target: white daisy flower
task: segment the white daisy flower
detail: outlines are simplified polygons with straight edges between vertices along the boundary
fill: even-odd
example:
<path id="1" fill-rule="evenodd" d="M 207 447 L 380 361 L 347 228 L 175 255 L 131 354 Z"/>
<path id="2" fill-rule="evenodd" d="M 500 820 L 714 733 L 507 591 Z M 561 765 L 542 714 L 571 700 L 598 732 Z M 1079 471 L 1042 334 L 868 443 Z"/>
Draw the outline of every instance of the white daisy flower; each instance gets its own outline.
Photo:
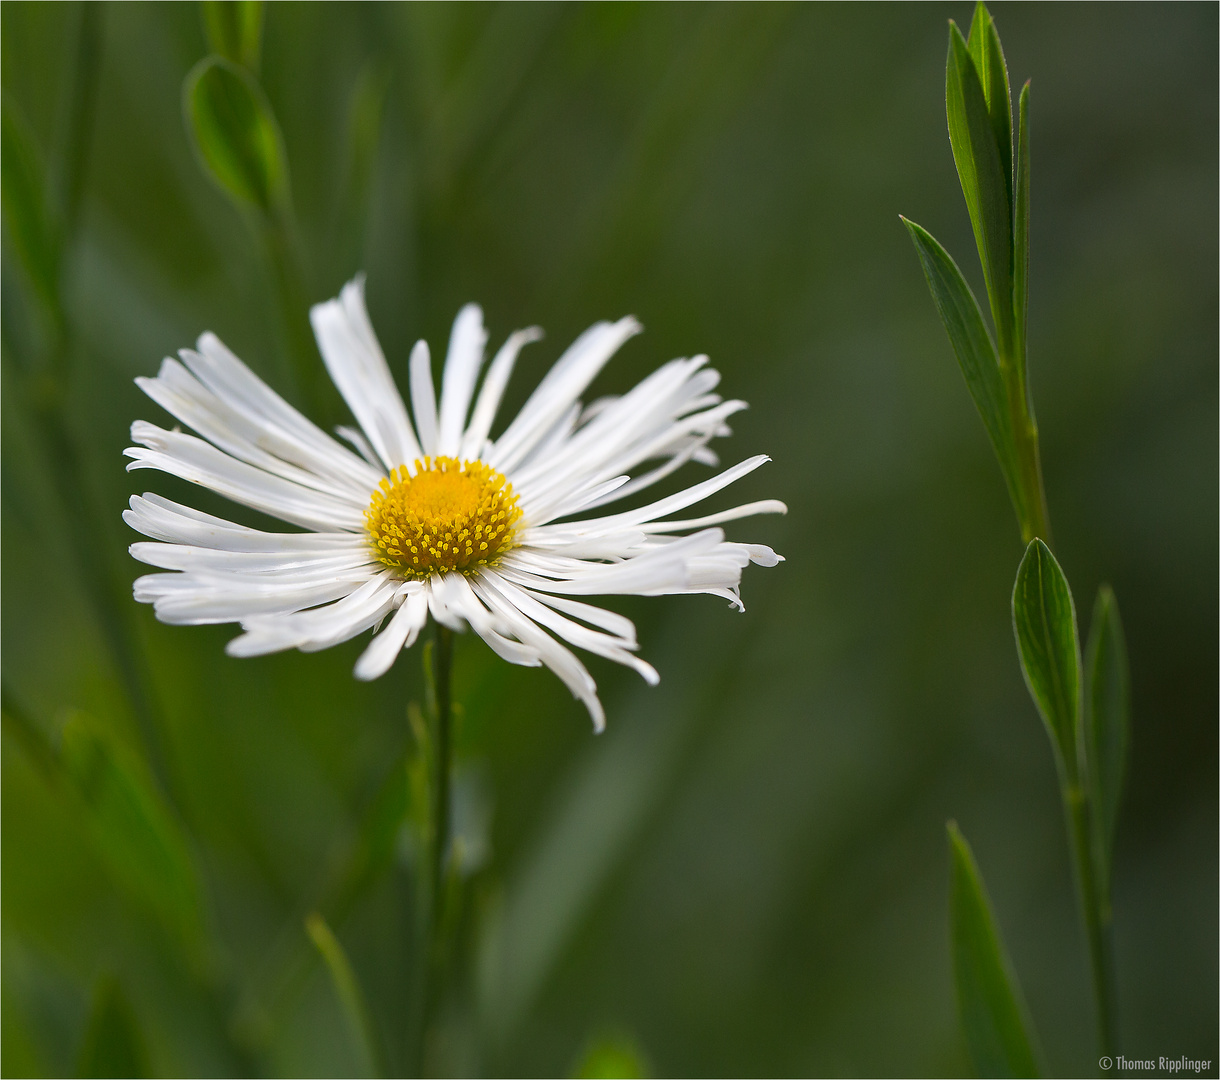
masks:
<path id="1" fill-rule="evenodd" d="M 502 434 L 490 437 L 498 406 L 521 348 L 542 336 L 537 328 L 513 333 L 495 355 L 475 396 L 487 338 L 479 306 L 466 305 L 454 321 L 437 404 L 428 345 L 418 341 L 408 362 L 413 424 L 374 334 L 358 278 L 333 301 L 314 306 L 310 317 L 326 367 L 360 427 L 336 429 L 353 450 L 337 442 L 269 388 L 210 332 L 163 364 L 157 376 L 135 380 L 151 398 L 201 437 L 136 421 L 128 469 L 153 468 L 181 477 L 307 531 L 270 533 L 233 523 L 149 493 L 131 498 L 126 523 L 155 541 L 132 544 L 134 558 L 166 570 L 134 581 L 135 600 L 153 604 L 158 619 L 173 624 L 240 622 L 244 632 L 226 646 L 232 656 L 253 656 L 291 648 L 316 651 L 378 628 L 354 669 L 358 679 L 378 678 L 416 640 L 429 617 L 457 631 L 469 626 L 498 654 L 514 664 L 550 667 L 586 706 L 598 731 L 605 716 L 589 671 L 561 641 L 632 667 L 654 685 L 658 673 L 638 656 L 635 627 L 627 618 L 576 598 L 602 594 L 713 593 L 742 608 L 737 586 L 746 563 L 773 566 L 782 559 L 767 546 L 727 541 L 719 524 L 752 514 L 787 512 L 783 503 L 767 499 L 691 520 L 666 519 L 704 500 L 770 459 L 754 456 L 690 488 L 633 509 L 597 516 L 593 510 L 646 489 L 690 460 L 715 465 L 710 439 L 730 433 L 725 420 L 746 405 L 714 394 L 719 378 L 704 356 L 669 361 L 625 395 L 581 404 L 580 396 L 619 347 L 642 328 L 633 318 L 594 324 L 567 349 Z"/>

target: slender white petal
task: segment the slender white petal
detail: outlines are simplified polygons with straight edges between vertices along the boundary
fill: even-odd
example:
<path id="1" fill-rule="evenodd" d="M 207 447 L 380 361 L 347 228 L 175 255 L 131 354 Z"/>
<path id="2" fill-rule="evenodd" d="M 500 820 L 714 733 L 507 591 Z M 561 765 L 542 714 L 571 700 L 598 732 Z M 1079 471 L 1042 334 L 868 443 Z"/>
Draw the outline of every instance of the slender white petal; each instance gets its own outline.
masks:
<path id="1" fill-rule="evenodd" d="M 409 373 L 412 407 L 423 455 L 436 455 L 439 435 L 437 409 L 431 365 L 431 355 L 426 341 L 420 340 L 415 344 L 410 355 Z"/>
<path id="2" fill-rule="evenodd" d="M 469 425 L 462 441 L 459 456 L 467 460 L 482 457 L 498 407 L 520 350 L 527 344 L 540 340 L 543 335 L 538 327 L 517 331 L 510 335 L 493 360 L 484 379 Z"/>
<path id="3" fill-rule="evenodd" d="M 428 607 L 426 587 L 420 582 L 411 582 L 400 605 L 387 626 L 375 636 L 357 662 L 354 671 L 356 677 L 365 681 L 376 679 L 389 670 L 399 652 L 412 645 L 426 622 Z"/>
<path id="4" fill-rule="evenodd" d="M 479 370 L 482 364 L 487 335 L 483 322 L 481 309 L 476 304 L 467 304 L 459 312 L 453 325 L 443 376 L 439 423 L 439 433 L 436 454 L 456 457 L 460 452 L 464 427 Z"/>

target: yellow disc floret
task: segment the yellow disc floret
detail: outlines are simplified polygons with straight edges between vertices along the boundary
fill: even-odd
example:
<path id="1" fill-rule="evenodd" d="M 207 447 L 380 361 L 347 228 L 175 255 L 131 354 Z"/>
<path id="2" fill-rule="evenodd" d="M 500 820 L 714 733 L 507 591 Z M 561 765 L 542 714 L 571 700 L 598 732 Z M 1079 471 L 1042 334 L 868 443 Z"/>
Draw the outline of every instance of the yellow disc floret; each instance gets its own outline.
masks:
<path id="1" fill-rule="evenodd" d="M 366 527 L 380 562 L 413 579 L 454 570 L 467 574 L 493 561 L 512 546 L 515 526 L 521 514 L 512 486 L 502 474 L 479 461 L 464 461 L 444 456 L 415 461 L 413 476 L 406 466 L 399 466 L 374 490 L 366 515 Z"/>

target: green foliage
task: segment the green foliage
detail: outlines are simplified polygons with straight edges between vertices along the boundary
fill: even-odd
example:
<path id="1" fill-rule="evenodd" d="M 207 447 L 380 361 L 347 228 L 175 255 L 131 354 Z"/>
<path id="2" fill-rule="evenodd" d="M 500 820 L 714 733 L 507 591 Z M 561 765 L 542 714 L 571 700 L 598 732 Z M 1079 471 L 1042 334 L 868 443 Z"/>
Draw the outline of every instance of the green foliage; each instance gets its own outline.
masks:
<path id="1" fill-rule="evenodd" d="M 112 977 L 103 977 L 96 983 L 88 1022 L 79 1055 L 77 1076 L 89 1078 L 136 1078 L 152 1076 L 137 1019 L 118 981 Z"/>
<path id="2" fill-rule="evenodd" d="M 204 25 L 210 47 L 214 53 L 238 65 L 258 71 L 263 22 L 263 3 L 259 0 L 202 0 L 201 7 Z"/>
<path id="3" fill-rule="evenodd" d="M 946 102 L 950 140 L 986 280 L 1002 363 L 1011 352 L 1013 323 L 1012 300 L 1012 230 L 1011 173 L 1003 163 L 1011 160 L 1011 118 L 1000 119 L 1010 109 L 1007 77 L 997 37 L 987 17 L 987 29 L 972 30 L 972 39 L 977 34 L 991 99 L 986 94 L 971 50 L 952 21 L 946 72 Z M 1008 133 L 1007 153 L 996 137 L 999 130 Z"/>
<path id="4" fill-rule="evenodd" d="M 37 296 L 51 313 L 57 313 L 61 251 L 60 234 L 49 192 L 45 169 L 25 123 L 16 108 L 6 97 L 0 104 L 0 178 L 4 219 L 12 245 L 26 275 Z"/>
<path id="5" fill-rule="evenodd" d="M 63 728 L 61 754 L 64 771 L 82 803 L 87 827 L 104 862 L 122 889 L 152 912 L 179 945 L 189 963 L 202 973 L 209 963 L 204 901 L 198 872 L 182 830 L 156 789 L 143 764 L 103 726 L 83 713 L 75 713 Z"/>
<path id="6" fill-rule="evenodd" d="M 381 1076 L 376 1034 L 365 998 L 354 970 L 343 947 L 321 914 L 312 911 L 305 919 L 305 930 L 321 957 L 348 1023 L 349 1034 L 361 1057 L 362 1073 Z"/>
<path id="7" fill-rule="evenodd" d="M 645 1056 L 634 1038 L 622 1031 L 608 1031 L 600 1034 L 590 1040 L 576 1064 L 571 1075 L 579 1080 L 640 1080 L 653 1074 Z"/>
<path id="8" fill-rule="evenodd" d="M 1022 88 L 1019 100 L 1019 122 L 1015 184 L 1013 288 L 1014 342 L 1013 358 L 1018 386 L 1018 400 L 1024 404 L 1032 418 L 1033 412 L 1026 381 L 1026 352 L 1028 308 L 1030 177 L 1028 117 L 1029 97 L 1029 81 Z"/>
<path id="9" fill-rule="evenodd" d="M 1083 747 L 1090 804 L 1095 816 L 1101 881 L 1108 884 L 1112 862 L 1114 837 L 1129 749 L 1130 729 L 1129 680 L 1126 647 L 1117 601 L 1109 586 L 1103 585 L 1099 590 L 1094 607 L 1085 657 L 1085 675 Z"/>
<path id="10" fill-rule="evenodd" d="M 184 108 L 188 127 L 201 163 L 214 182 L 240 206 L 256 209 L 271 218 L 285 213 L 289 202 L 287 162 L 280 130 L 267 99 L 255 79 L 245 69 L 222 57 L 210 56 L 199 62 L 189 73 L 184 84 Z"/>
<path id="11" fill-rule="evenodd" d="M 954 976 L 963 1031 L 979 1077 L 1035 1077 L 1040 1075 L 1027 1010 L 1014 972 L 996 924 L 993 909 L 971 850 L 954 821 L 947 826 L 951 860 L 950 917 Z"/>
<path id="12" fill-rule="evenodd" d="M 1074 603 L 1066 577 L 1050 550 L 1040 539 L 1035 538 L 1029 545 L 1018 569 L 1012 597 L 1012 618 L 1021 665 L 1027 686 L 1042 717 L 1066 776 L 1073 781 L 1077 773 L 1076 743 L 1079 718 L 1080 680 L 1080 654 Z"/>

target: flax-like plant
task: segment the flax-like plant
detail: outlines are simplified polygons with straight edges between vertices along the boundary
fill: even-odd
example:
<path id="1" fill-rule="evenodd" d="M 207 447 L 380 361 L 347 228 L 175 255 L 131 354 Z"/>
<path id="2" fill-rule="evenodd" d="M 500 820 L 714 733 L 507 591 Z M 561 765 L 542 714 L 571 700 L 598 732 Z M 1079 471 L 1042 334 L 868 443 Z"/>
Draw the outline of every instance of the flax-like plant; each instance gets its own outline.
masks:
<path id="1" fill-rule="evenodd" d="M 1008 71 L 998 34 L 988 9 L 979 1 L 966 39 L 951 20 L 946 75 L 946 108 L 951 146 L 974 234 L 988 297 L 991 327 L 954 260 L 925 229 L 903 217 L 967 385 L 999 461 L 1025 546 L 1012 595 L 1012 619 L 1022 674 L 1049 736 L 1057 769 L 1091 967 L 1101 1055 L 1113 1057 L 1118 1045 L 1110 892 L 1113 840 L 1127 751 L 1129 722 L 1126 654 L 1116 600 L 1108 585 L 1100 587 L 1083 664 L 1075 608 L 1067 578 L 1054 556 L 1027 363 L 1027 326 L 1030 214 L 1029 82 L 1022 87 L 1018 101 L 1015 146 Z M 956 826 L 949 828 L 953 865 L 952 944 L 960 1012 L 967 1043 L 980 1075 L 1036 1075 L 1038 1066 L 1029 1022 L 974 859 Z"/>

